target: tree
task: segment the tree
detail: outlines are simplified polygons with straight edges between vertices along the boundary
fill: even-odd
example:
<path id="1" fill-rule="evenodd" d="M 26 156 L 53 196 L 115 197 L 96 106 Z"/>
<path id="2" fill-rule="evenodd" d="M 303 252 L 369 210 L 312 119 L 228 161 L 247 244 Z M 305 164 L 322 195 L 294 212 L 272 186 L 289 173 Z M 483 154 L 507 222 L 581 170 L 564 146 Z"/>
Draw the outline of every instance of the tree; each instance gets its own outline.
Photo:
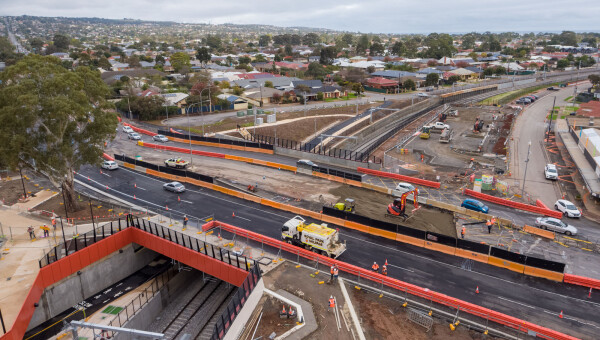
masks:
<path id="1" fill-rule="evenodd" d="M 449 77 L 446 82 L 448 84 L 453 84 L 461 80 L 460 76 L 456 75 L 453 75 Z"/>
<path id="2" fill-rule="evenodd" d="M 408 79 L 404 81 L 402 85 L 404 89 L 408 90 L 412 90 L 412 91 L 416 90 L 416 86 L 415 82 L 411 79 Z"/>
<path id="3" fill-rule="evenodd" d="M 197 50 L 196 55 L 196 59 L 205 65 L 209 62 L 211 61 L 211 55 L 207 47 L 202 47 L 198 49 Z"/>
<path id="4" fill-rule="evenodd" d="M 561 45 L 570 46 L 577 46 L 577 37 L 574 31 L 563 31 L 558 37 L 558 39 Z"/>
<path id="5" fill-rule="evenodd" d="M 321 49 L 320 54 L 320 58 L 319 62 L 323 65 L 330 65 L 334 62 L 333 61 L 337 56 L 337 51 L 336 47 L 332 46 L 328 46 Z"/>
<path id="6" fill-rule="evenodd" d="M 35 37 L 30 39 L 29 38 L 29 43 L 32 48 L 34 53 L 40 54 L 43 46 L 44 45 L 44 41 L 41 39 L 37 37 Z"/>
<path id="7" fill-rule="evenodd" d="M 228 81 L 224 80 L 219 83 L 219 87 L 222 89 L 229 89 L 230 87 L 230 83 Z M 266 84 L 265 85 L 266 87 Z"/>
<path id="8" fill-rule="evenodd" d="M 352 90 L 358 95 L 356 96 L 360 96 L 361 93 L 364 92 L 364 89 L 361 83 L 353 83 L 352 86 Z"/>
<path id="9" fill-rule="evenodd" d="M 375 67 L 371 65 L 366 68 L 368 69 L 366 69 L 369 74 L 371 74 L 375 72 Z"/>
<path id="10" fill-rule="evenodd" d="M 317 62 L 313 62 L 308 65 L 308 68 L 305 74 L 314 78 L 319 78 L 324 76 L 328 73 L 321 64 Z"/>
<path id="11" fill-rule="evenodd" d="M 111 70 L 112 66 L 106 57 L 103 56 L 99 58 L 98 63 L 98 67 L 108 71 Z"/>
<path id="12" fill-rule="evenodd" d="M 472 34 L 467 34 L 462 37 L 461 49 L 474 49 L 475 45 L 475 36 Z"/>
<path id="13" fill-rule="evenodd" d="M 384 46 L 380 43 L 373 43 L 371 46 L 370 51 L 370 55 L 380 55 L 384 53 Z"/>
<path id="14" fill-rule="evenodd" d="M 428 60 L 427 65 L 429 67 L 434 67 L 438 65 L 438 64 L 437 60 L 433 59 L 429 59 L 431 60 Z"/>
<path id="15" fill-rule="evenodd" d="M 190 66 L 190 59 L 189 55 L 183 52 L 176 52 L 171 56 L 170 61 L 171 64 L 176 72 L 178 72 L 185 66 Z"/>
<path id="16" fill-rule="evenodd" d="M 319 43 L 320 39 L 318 35 L 315 33 L 308 33 L 302 37 L 302 43 L 309 46 L 312 46 L 318 43 Z"/>
<path id="17" fill-rule="evenodd" d="M 270 35 L 261 35 L 259 38 L 259 46 L 264 47 L 269 45 L 269 44 L 272 40 Z"/>
<path id="18" fill-rule="evenodd" d="M 427 86 L 434 86 L 438 84 L 439 80 L 439 74 L 435 73 L 429 73 L 428 75 L 427 73 L 425 84 Z"/>
<path id="19" fill-rule="evenodd" d="M 210 35 L 210 34 L 205 38 L 206 45 L 208 45 L 211 50 L 217 50 L 220 48 L 221 48 L 222 41 L 221 40 L 218 36 Z"/>
<path id="20" fill-rule="evenodd" d="M 592 85 L 596 86 L 600 85 L 600 75 L 594 74 L 592 74 L 588 76 L 588 80 L 592 83 Z"/>
<path id="21" fill-rule="evenodd" d="M 324 97 L 324 96 L 323 92 L 318 92 L 317 95 L 317 100 L 319 101 L 323 101 Z"/>
<path id="22" fill-rule="evenodd" d="M 133 68 L 137 68 L 141 67 L 140 60 L 138 56 L 134 55 L 131 55 L 127 60 L 128 65 Z"/>
<path id="23" fill-rule="evenodd" d="M 14 47 L 7 37 L 0 36 L 0 59 L 1 61 L 5 61 L 7 65 L 11 65 L 17 62 L 18 58 L 19 60 L 21 56 L 22 55 L 15 53 L 15 49 Z"/>
<path id="24" fill-rule="evenodd" d="M 353 43 L 353 35 L 348 33 L 347 33 L 342 36 L 341 40 L 348 45 L 352 45 Z"/>
<path id="25" fill-rule="evenodd" d="M 370 44 L 369 37 L 366 35 L 362 35 L 358 40 L 356 46 L 356 52 L 359 53 L 365 52 L 370 46 Z"/>
<path id="26" fill-rule="evenodd" d="M 402 56 L 406 53 L 406 49 L 403 42 L 401 41 L 397 41 L 392 45 L 391 50 L 391 52 L 396 55 L 398 56 Z"/>
<path id="27" fill-rule="evenodd" d="M 456 67 L 460 68 L 464 68 L 469 66 L 469 63 L 465 61 L 460 61 L 456 63 Z"/>
<path id="28" fill-rule="evenodd" d="M 239 65 L 240 64 L 250 64 L 251 60 L 250 57 L 246 56 L 242 56 L 238 58 Z"/>
<path id="29" fill-rule="evenodd" d="M 272 101 L 275 103 L 279 103 L 281 99 L 281 95 L 280 94 L 275 92 L 275 93 L 272 94 Z"/>
<path id="30" fill-rule="evenodd" d="M 570 61 L 568 59 L 564 58 L 559 60 L 558 60 L 556 65 L 558 69 L 563 69 L 569 66 L 570 65 Z"/>
<path id="31" fill-rule="evenodd" d="M 234 95 L 239 96 L 243 94 L 244 92 L 244 90 L 240 87 L 236 85 L 236 86 L 233 87 L 232 91 Z"/>
<path id="32" fill-rule="evenodd" d="M 274 88 L 273 82 L 271 81 L 265 81 L 264 86 L 265 87 L 270 88 Z"/>
<path id="33" fill-rule="evenodd" d="M 110 92 L 98 73 L 87 67 L 79 67 L 72 72 L 65 69 L 58 58 L 38 55 L 29 55 L 14 65 L 9 67 L 1 74 L 0 95 L 0 163 L 11 169 L 29 167 L 46 176 L 57 187 L 61 187 L 65 196 L 66 210 L 74 211 L 77 205 L 74 187 L 74 172 L 86 164 L 99 164 L 103 151 L 104 142 L 114 137 L 118 122 L 115 114 L 108 111 L 111 105 L 104 99 Z"/>
<path id="34" fill-rule="evenodd" d="M 258 62 L 265 62 L 267 61 L 263 54 L 258 54 L 256 55 L 255 56 L 255 61 Z"/>
<path id="35" fill-rule="evenodd" d="M 53 40 L 54 45 L 59 52 L 67 51 L 69 47 L 70 40 L 68 36 L 61 34 L 55 34 Z"/>
<path id="36" fill-rule="evenodd" d="M 447 34 L 430 33 L 425 40 L 425 45 L 429 47 L 425 52 L 425 56 L 432 58 L 439 59 L 445 56 L 450 57 L 456 50 L 453 45 L 453 40 L 451 36 Z"/>
<path id="37" fill-rule="evenodd" d="M 291 45 L 287 44 L 284 49 L 285 53 L 286 56 L 290 56 L 293 55 L 293 50 Z"/>

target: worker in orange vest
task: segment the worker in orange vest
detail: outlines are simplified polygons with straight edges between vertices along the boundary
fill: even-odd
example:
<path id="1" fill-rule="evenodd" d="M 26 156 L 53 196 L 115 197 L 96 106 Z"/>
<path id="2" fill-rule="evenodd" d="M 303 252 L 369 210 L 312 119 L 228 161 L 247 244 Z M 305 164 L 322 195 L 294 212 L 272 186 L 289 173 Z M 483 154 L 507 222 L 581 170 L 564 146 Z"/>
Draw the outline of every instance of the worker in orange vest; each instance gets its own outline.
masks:
<path id="1" fill-rule="evenodd" d="M 386 276 L 387 276 L 387 266 L 384 264 L 382 267 L 382 274 Z"/>
<path id="2" fill-rule="evenodd" d="M 329 306 L 328 310 L 331 310 L 335 308 L 335 300 L 332 295 L 331 297 L 330 295 L 329 302 Z"/>
<path id="3" fill-rule="evenodd" d="M 56 220 L 54 216 L 51 221 L 53 228 L 53 230 L 56 230 Z"/>
<path id="4" fill-rule="evenodd" d="M 335 269 L 335 266 L 332 264 L 330 268 L 330 282 L 333 282 Z"/>
<path id="5" fill-rule="evenodd" d="M 372 270 L 377 273 L 379 269 L 379 265 L 375 262 L 374 263 L 372 266 Z"/>
<path id="6" fill-rule="evenodd" d="M 464 239 L 466 231 L 465 225 L 464 227 L 463 225 L 461 232 L 461 238 Z"/>
<path id="7" fill-rule="evenodd" d="M 487 220 L 486 225 L 488 230 L 488 234 L 491 234 L 491 230 L 493 225 L 493 222 L 491 220 Z"/>
<path id="8" fill-rule="evenodd" d="M 186 228 L 187 224 L 189 219 L 188 220 L 187 215 L 184 215 L 183 227 Z"/>
<path id="9" fill-rule="evenodd" d="M 339 272 L 337 265 L 336 267 L 335 265 L 334 270 L 333 277 L 336 282 L 338 280 Z"/>

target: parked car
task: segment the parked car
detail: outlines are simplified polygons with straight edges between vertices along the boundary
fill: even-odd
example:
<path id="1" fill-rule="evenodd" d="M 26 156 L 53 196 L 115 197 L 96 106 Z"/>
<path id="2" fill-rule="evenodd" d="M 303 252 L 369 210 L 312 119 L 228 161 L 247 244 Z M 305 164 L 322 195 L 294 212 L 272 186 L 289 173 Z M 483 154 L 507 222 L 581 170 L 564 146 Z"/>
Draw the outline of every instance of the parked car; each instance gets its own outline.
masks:
<path id="1" fill-rule="evenodd" d="M 300 159 L 297 161 L 297 165 L 301 165 L 313 167 L 317 167 L 319 166 L 315 163 L 309 160 L 305 159 Z"/>
<path id="2" fill-rule="evenodd" d="M 553 87 L 549 87 L 548 89 L 547 87 L 547 90 L 552 91 L 558 91 L 561 89 Z"/>
<path id="3" fill-rule="evenodd" d="M 414 190 L 415 188 L 412 184 L 404 182 L 399 182 L 395 189 L 395 190 L 397 194 L 401 194 Z"/>
<path id="4" fill-rule="evenodd" d="M 141 140 L 141 135 L 135 132 L 132 132 L 128 134 L 128 138 L 132 140 Z"/>
<path id="5" fill-rule="evenodd" d="M 174 181 L 175 182 L 166 183 L 163 185 L 163 189 L 165 189 L 165 190 L 177 193 L 181 193 L 185 191 L 186 190 L 184 186 L 180 182 Z"/>
<path id="6" fill-rule="evenodd" d="M 123 126 L 122 131 L 126 133 L 131 133 L 135 131 L 129 126 Z"/>
<path id="7" fill-rule="evenodd" d="M 110 170 L 114 170 L 118 169 L 118 164 L 114 161 L 104 161 L 101 166 L 104 169 Z"/>
<path id="8" fill-rule="evenodd" d="M 166 136 L 162 135 L 157 135 L 153 136 L 153 138 L 154 141 L 164 142 L 168 142 L 168 138 Z"/>
<path id="9" fill-rule="evenodd" d="M 531 95 L 524 97 L 527 98 L 531 99 L 532 102 L 534 102 L 538 99 L 536 98 L 538 97 Z"/>
<path id="10" fill-rule="evenodd" d="M 423 92 L 420 92 L 416 95 L 419 97 L 429 97 L 429 96 L 428 94 Z"/>
<path id="11" fill-rule="evenodd" d="M 434 91 L 434 87 L 432 86 L 430 86 L 426 88 L 426 92 L 429 92 Z"/>
<path id="12" fill-rule="evenodd" d="M 560 199 L 556 201 L 555 205 L 555 209 L 559 210 L 560 211 L 565 215 L 572 218 L 577 218 L 581 217 L 581 212 L 572 202 L 562 199 Z"/>
<path id="13" fill-rule="evenodd" d="M 521 98 L 516 101 L 517 104 L 530 104 L 532 102 L 530 98 L 524 97 Z"/>
<path id="14" fill-rule="evenodd" d="M 489 207 L 485 205 L 481 202 L 477 200 L 473 199 L 466 199 L 462 202 L 461 206 L 467 209 L 484 213 L 488 213 L 489 211 Z"/>
<path id="15" fill-rule="evenodd" d="M 577 229 L 573 226 L 567 224 L 558 219 L 550 217 L 538 217 L 536 220 L 535 225 L 540 228 L 566 234 L 569 236 L 577 234 Z"/>
<path id="16" fill-rule="evenodd" d="M 545 172 L 545 178 L 548 179 L 553 180 L 557 180 L 558 178 L 558 174 L 556 166 L 553 164 L 547 164 L 545 167 L 544 174 Z"/>
<path id="17" fill-rule="evenodd" d="M 181 158 L 171 158 L 166 160 L 165 161 L 165 165 L 168 167 L 179 169 L 185 169 L 189 163 L 189 162 Z"/>

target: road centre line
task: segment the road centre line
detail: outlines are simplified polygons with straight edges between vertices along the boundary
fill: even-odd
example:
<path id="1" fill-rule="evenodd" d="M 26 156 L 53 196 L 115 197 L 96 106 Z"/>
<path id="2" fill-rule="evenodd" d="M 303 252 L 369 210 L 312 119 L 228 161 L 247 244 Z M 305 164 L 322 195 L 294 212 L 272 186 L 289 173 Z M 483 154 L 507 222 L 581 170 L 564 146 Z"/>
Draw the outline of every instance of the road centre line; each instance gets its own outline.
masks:
<path id="1" fill-rule="evenodd" d="M 415 273 L 414 272 L 414 270 L 409 269 L 399 266 L 388 263 L 388 266 L 399 268 L 407 271 Z"/>
<path id="2" fill-rule="evenodd" d="M 250 221 L 252 220 L 243 217 L 237 216 L 233 217 L 235 218 L 239 218 L 245 220 Z"/>
<path id="3" fill-rule="evenodd" d="M 515 301 L 505 298 L 501 296 L 499 296 L 496 298 L 503 300 L 520 305 L 526 307 L 533 309 L 536 309 L 536 307 L 529 305 L 525 304 Z"/>
<path id="4" fill-rule="evenodd" d="M 463 269 L 458 266 L 439 261 L 423 256 L 400 250 L 392 247 L 386 246 L 360 238 L 348 235 L 344 233 L 345 236 L 358 240 L 361 242 L 366 242 L 374 245 L 392 250 L 408 255 L 413 256 L 443 265 L 463 270 Z M 286 219 L 290 219 L 288 217 L 275 213 L 267 211 L 219 197 L 214 196 L 203 192 L 192 190 L 188 191 L 194 192 L 213 198 L 241 206 Z M 600 307 L 600 303 L 598 303 L 586 300 L 568 296 L 529 286 L 524 286 L 526 287 L 538 291 L 577 301 L 594 305 Z M 515 286 L 515 282 L 473 270 L 470 272 L 508 283 Z M 128 169 L 120 168 L 132 173 L 137 176 L 145 177 L 164 184 L 165 182 L 137 172 Z M 518 285 L 523 286 L 523 284 L 517 283 Z M 153 205 L 157 205 L 156 204 L 149 202 Z M 122 195 L 128 196 L 126 193 Z"/>

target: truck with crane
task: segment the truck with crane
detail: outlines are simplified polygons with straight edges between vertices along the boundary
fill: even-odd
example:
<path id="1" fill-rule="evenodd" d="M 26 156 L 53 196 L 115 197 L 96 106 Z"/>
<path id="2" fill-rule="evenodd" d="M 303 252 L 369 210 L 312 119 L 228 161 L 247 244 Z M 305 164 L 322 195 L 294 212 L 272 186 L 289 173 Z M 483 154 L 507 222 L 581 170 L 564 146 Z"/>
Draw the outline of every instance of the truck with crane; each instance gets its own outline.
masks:
<path id="1" fill-rule="evenodd" d="M 305 219 L 300 216 L 296 216 L 285 223 L 282 228 L 282 240 L 290 244 L 301 247 L 331 258 L 338 258 L 346 249 L 346 242 L 339 241 L 339 234 L 338 230 L 327 227 L 327 224 L 307 223 Z"/>

